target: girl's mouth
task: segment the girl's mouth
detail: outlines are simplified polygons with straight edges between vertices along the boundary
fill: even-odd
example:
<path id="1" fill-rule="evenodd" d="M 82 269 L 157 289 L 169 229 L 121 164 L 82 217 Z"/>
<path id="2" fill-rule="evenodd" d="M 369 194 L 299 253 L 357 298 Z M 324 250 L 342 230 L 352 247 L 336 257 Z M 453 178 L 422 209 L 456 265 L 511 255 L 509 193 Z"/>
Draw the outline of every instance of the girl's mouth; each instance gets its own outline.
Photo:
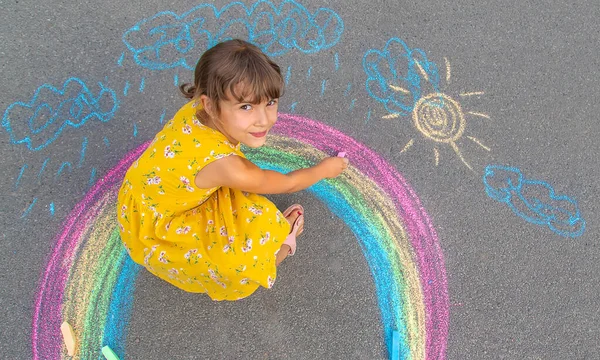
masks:
<path id="1" fill-rule="evenodd" d="M 255 137 L 260 138 L 266 136 L 267 132 L 268 131 L 265 131 L 261 132 L 251 132 L 250 134 Z"/>

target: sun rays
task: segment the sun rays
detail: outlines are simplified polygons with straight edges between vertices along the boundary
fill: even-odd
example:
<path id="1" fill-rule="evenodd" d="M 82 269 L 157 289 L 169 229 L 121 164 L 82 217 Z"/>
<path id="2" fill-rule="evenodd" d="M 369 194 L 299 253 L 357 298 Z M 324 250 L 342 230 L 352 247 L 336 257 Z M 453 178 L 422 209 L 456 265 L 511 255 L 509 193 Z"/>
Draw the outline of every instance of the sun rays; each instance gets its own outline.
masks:
<path id="1" fill-rule="evenodd" d="M 463 164 L 473 171 L 472 167 L 465 159 L 457 142 L 462 139 L 465 132 L 468 118 L 479 118 L 488 120 L 492 119 L 489 115 L 478 111 L 463 111 L 460 103 L 447 94 L 437 91 L 420 97 L 415 103 L 412 110 L 412 121 L 415 128 L 422 134 L 425 139 L 431 140 L 435 143 L 433 150 L 435 165 L 438 166 L 440 161 L 440 152 L 438 147 L 445 143 L 454 151 Z M 418 60 L 413 60 L 423 80 L 429 82 L 430 77 Z M 445 77 L 446 84 L 450 84 L 452 76 L 450 62 L 445 56 L 444 61 L 446 70 Z M 485 150 L 490 151 L 489 147 L 480 140 L 472 136 L 465 135 L 465 137 Z M 461 98 L 484 95 L 483 91 L 472 91 L 457 94 Z M 409 95 L 410 91 L 401 87 L 389 84 L 389 88 L 394 91 Z M 405 153 L 413 146 L 415 139 L 411 138 L 399 153 Z M 381 117 L 385 119 L 394 119 L 400 117 L 401 113 L 392 113 Z"/>

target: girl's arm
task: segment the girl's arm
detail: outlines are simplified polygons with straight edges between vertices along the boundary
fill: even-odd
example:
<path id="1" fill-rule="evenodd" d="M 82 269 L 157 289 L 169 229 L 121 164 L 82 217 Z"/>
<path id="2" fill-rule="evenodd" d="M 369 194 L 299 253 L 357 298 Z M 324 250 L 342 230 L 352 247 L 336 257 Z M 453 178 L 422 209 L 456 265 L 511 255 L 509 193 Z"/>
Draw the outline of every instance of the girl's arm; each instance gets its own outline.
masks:
<path id="1" fill-rule="evenodd" d="M 331 157 L 312 167 L 298 170 L 285 174 L 269 170 L 263 170 L 249 161 L 239 156 L 230 156 L 215 161 L 203 168 L 195 177 L 195 185 L 200 188 L 209 188 L 223 186 L 254 193 L 263 194 L 269 194 L 290 193 L 305 189 L 325 178 L 332 178 L 338 176 L 348 165 L 348 158 Z"/>

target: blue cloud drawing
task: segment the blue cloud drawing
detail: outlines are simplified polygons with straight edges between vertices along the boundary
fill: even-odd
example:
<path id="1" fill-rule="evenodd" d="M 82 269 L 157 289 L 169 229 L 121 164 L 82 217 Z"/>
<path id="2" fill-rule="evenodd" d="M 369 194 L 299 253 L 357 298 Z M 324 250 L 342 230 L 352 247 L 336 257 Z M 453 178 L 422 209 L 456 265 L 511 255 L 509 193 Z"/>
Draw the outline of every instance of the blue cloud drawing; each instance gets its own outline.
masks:
<path id="1" fill-rule="evenodd" d="M 305 53 L 314 53 L 332 47 L 340 40 L 344 27 L 341 17 L 329 8 L 319 8 L 313 15 L 303 6 L 295 1 L 283 1 L 278 7 L 268 0 L 259 0 L 250 7 L 240 2 L 233 2 L 219 10 L 213 4 L 201 4 L 181 15 L 169 11 L 161 12 L 147 19 L 142 20 L 125 32 L 122 39 L 127 47 L 133 54 L 135 62 L 140 66 L 154 70 L 161 70 L 181 67 L 192 70 L 201 54 L 207 49 L 222 41 L 234 38 L 245 39 L 259 47 L 263 52 L 270 56 L 278 56 L 295 49 Z"/>
<path id="2" fill-rule="evenodd" d="M 581 217 L 577 202 L 565 195 L 557 196 L 551 186 L 547 183 L 542 181 L 525 179 L 520 170 L 516 168 L 497 165 L 487 165 L 483 179 L 487 195 L 498 201 L 506 203 L 516 215 L 531 223 L 547 226 L 554 232 L 562 236 L 575 238 L 582 235 L 585 229 L 585 222 Z"/>
<path id="3" fill-rule="evenodd" d="M 81 127 L 88 121 L 94 118 L 105 123 L 113 118 L 114 114 L 118 107 L 118 100 L 115 92 L 99 83 L 101 89 L 97 96 L 90 91 L 83 81 L 77 78 L 68 78 L 60 90 L 48 84 L 41 85 L 35 92 L 33 97 L 28 103 L 22 102 L 14 102 L 5 110 L 2 121 L 2 126 L 8 133 L 13 144 L 26 144 L 29 149 L 35 151 L 41 150 L 58 138 L 64 129 L 68 126 L 75 128 Z"/>
<path id="4" fill-rule="evenodd" d="M 366 88 L 369 95 L 377 101 L 384 104 L 388 112 L 405 116 L 411 113 L 416 102 L 421 98 L 423 85 L 429 83 L 431 87 L 430 92 L 439 92 L 439 77 L 437 65 L 429 61 L 423 50 L 410 48 L 399 38 L 391 38 L 386 44 L 383 50 L 371 49 L 366 52 L 363 58 L 363 69 L 367 75 Z M 404 89 L 406 91 L 397 91 L 391 88 L 390 85 Z"/>

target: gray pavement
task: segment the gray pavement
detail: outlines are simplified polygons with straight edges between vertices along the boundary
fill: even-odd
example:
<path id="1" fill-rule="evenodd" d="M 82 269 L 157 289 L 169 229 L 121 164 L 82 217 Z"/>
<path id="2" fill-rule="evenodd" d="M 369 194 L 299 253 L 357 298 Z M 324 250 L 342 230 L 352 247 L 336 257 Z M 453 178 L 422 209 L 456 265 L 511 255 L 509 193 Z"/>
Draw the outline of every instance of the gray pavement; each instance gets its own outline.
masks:
<path id="1" fill-rule="evenodd" d="M 324 29 L 319 39 L 297 39 L 297 47 L 270 48 L 289 82 L 279 109 L 323 122 L 355 138 L 383 156 L 415 189 L 437 232 L 445 259 L 450 307 L 447 359 L 599 359 L 600 327 L 599 177 L 600 49 L 600 3 L 596 1 L 436 1 L 411 2 L 355 1 L 303 1 L 286 5 L 315 14 L 313 22 Z M 4 115 L 11 106 L 9 127 L 0 128 L 0 225 L 2 229 L 0 245 L 0 359 L 32 359 L 32 320 L 39 281 L 64 220 L 94 182 L 114 167 L 126 153 L 150 139 L 160 128 L 161 113 L 172 114 L 183 104 L 173 80 L 190 81 L 193 74 L 182 65 L 160 70 L 156 64 L 198 58 L 202 49 L 183 56 L 173 47 L 164 47 L 155 61 L 132 57 L 149 37 L 141 31 L 123 35 L 139 22 L 165 10 L 180 15 L 198 5 L 181 2 L 139 1 L 71 2 L 0 1 L 0 65 L 2 72 L 0 107 Z M 281 207 L 298 200 L 307 208 L 307 228 L 297 255 L 284 263 L 274 290 L 261 290 L 242 302 L 214 303 L 205 296 L 184 293 L 142 271 L 137 281 L 124 359 L 380 359 L 388 357 L 373 280 L 362 250 L 347 226 L 307 191 L 274 199 Z M 107 94 L 96 107 L 106 121 L 89 121 L 80 127 L 49 125 L 43 111 L 30 124 L 24 106 L 14 108 L 15 102 L 29 103 L 40 86 L 48 84 L 60 89 L 69 78 L 77 78 L 95 95 L 104 87 L 115 91 L 118 103 Z M 464 134 L 453 144 L 434 141 L 416 128 L 410 115 L 415 101 L 430 92 L 429 85 L 459 102 L 465 117 Z M 397 76 L 385 71 L 386 55 L 373 62 L 381 70 L 374 76 L 368 74 L 362 60 L 370 49 L 381 52 L 392 37 L 404 42 L 419 65 L 399 56 Z M 370 77 L 404 88 L 415 96 L 414 101 L 393 103 L 399 97 L 366 80 Z M 244 15 L 234 7 L 218 21 L 209 19 L 205 26 L 214 33 L 229 20 Z M 66 98 L 48 90 L 38 101 L 56 105 Z M 176 15 L 164 15 L 146 28 L 176 22 Z M 234 25 L 227 34 L 242 37 L 250 35 Z M 505 166 L 493 172 L 483 181 L 489 164 Z M 67 160 L 73 169 L 60 173 L 60 166 Z M 214 1 L 215 9 L 223 9 L 229 2 Z M 383 119 L 387 114 L 405 111 L 396 118 Z M 85 158 L 81 160 L 82 141 L 86 143 Z"/>

